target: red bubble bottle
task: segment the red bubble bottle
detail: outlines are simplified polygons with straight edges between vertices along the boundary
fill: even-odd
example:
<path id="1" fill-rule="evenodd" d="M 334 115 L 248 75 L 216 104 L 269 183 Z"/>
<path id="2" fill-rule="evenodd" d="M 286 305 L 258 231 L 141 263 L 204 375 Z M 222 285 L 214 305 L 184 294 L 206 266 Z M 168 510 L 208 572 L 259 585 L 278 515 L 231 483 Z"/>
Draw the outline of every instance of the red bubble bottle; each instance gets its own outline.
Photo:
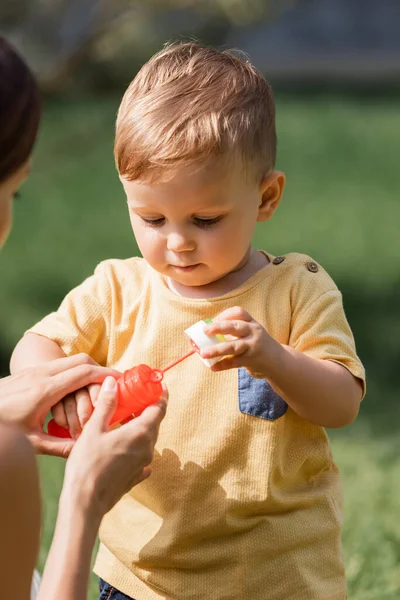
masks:
<path id="1" fill-rule="evenodd" d="M 158 369 L 153 369 L 147 365 L 141 364 L 126 371 L 117 379 L 117 390 L 118 404 L 116 410 L 110 423 L 110 427 L 124 423 L 124 421 L 129 420 L 132 416 L 136 417 L 140 415 L 146 407 L 160 400 L 163 391 L 161 383 L 165 372 L 195 353 L 195 348 L 182 357 L 162 370 Z M 49 421 L 47 429 L 49 435 L 61 438 L 71 438 L 69 430 L 59 425 L 53 419 Z"/>

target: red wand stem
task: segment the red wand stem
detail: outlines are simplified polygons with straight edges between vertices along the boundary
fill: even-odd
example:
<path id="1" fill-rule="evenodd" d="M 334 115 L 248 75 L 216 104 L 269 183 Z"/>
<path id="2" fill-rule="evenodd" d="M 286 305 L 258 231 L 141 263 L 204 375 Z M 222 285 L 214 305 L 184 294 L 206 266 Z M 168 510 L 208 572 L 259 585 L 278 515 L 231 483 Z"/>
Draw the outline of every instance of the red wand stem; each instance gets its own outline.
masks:
<path id="1" fill-rule="evenodd" d="M 177 360 L 167 366 L 166 368 L 162 369 L 163 374 L 164 373 L 178 364 L 183 361 L 187 358 L 194 354 L 196 351 L 196 349 L 192 349 L 186 354 Z"/>

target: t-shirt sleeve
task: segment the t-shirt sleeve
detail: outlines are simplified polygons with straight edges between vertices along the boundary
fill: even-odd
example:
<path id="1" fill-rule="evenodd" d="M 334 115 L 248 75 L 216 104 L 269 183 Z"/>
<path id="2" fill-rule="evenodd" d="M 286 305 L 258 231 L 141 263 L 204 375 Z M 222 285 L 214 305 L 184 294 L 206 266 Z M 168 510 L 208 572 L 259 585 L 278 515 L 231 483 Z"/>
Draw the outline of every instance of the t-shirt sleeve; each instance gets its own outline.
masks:
<path id="1" fill-rule="evenodd" d="M 99 264 L 94 274 L 67 294 L 57 311 L 50 314 L 26 332 L 42 335 L 56 342 L 62 349 L 67 356 L 82 352 L 89 354 L 95 361 L 102 365 L 107 364 L 108 345 L 111 307 L 112 302 L 110 286 L 107 275 L 107 262 Z"/>
<path id="2" fill-rule="evenodd" d="M 363 387 L 363 396 L 366 388 L 364 368 L 357 354 L 353 335 L 345 315 L 341 293 L 327 274 L 323 272 L 319 274 L 308 274 L 308 280 L 306 284 L 307 293 L 299 294 L 300 300 L 293 316 L 289 342 L 290 346 L 314 358 L 334 361 L 344 366 L 357 378 L 361 380 Z M 301 298 L 307 299 L 302 304 Z"/>

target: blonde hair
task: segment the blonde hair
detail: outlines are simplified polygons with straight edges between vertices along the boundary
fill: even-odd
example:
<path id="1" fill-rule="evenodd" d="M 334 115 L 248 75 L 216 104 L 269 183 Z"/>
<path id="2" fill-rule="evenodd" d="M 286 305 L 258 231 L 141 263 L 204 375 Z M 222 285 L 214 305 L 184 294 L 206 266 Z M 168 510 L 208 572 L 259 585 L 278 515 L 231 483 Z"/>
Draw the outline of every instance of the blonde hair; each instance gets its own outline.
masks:
<path id="1" fill-rule="evenodd" d="M 275 109 L 272 91 L 267 81 L 246 57 L 239 58 L 231 51 L 220 51 L 192 41 L 168 44 L 144 65 L 130 84 L 122 100 L 117 117 L 114 153 L 119 174 L 129 180 L 153 181 L 162 178 L 180 166 L 197 163 L 217 164 L 239 158 L 245 170 L 260 179 L 273 169 L 276 155 Z"/>

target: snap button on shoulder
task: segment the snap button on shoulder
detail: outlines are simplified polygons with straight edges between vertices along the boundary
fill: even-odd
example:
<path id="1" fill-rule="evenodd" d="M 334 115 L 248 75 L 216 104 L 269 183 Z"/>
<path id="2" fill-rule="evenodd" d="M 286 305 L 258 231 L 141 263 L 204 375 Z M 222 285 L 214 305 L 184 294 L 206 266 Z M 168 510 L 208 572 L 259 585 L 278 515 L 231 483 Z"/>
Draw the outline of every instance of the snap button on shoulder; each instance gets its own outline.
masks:
<path id="1" fill-rule="evenodd" d="M 318 265 L 314 262 L 308 262 L 306 266 L 307 266 L 307 268 L 310 272 L 315 273 L 319 271 L 319 269 Z"/>

